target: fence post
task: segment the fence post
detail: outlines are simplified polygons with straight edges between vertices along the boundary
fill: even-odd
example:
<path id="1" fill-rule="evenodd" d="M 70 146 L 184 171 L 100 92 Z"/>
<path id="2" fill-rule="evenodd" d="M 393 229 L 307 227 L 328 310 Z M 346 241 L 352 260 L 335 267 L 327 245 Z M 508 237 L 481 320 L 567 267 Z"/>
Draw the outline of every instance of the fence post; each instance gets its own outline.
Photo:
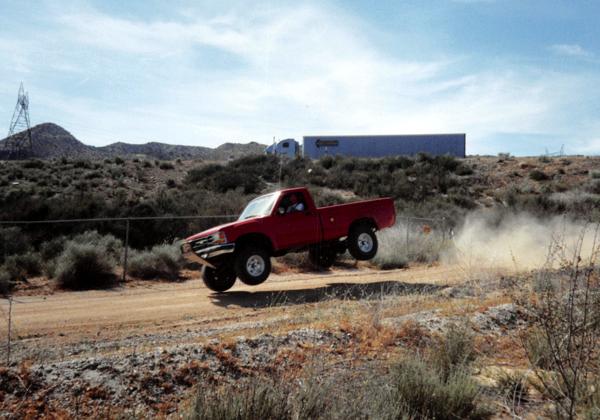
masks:
<path id="1" fill-rule="evenodd" d="M 122 281 L 125 282 L 126 280 L 127 271 L 128 255 L 129 238 L 130 220 L 131 219 L 127 218 L 126 223 L 126 234 L 125 238 L 124 257 L 123 268 Z"/>
<path id="2" fill-rule="evenodd" d="M 442 217 L 442 226 L 443 238 L 443 242 L 445 242 L 446 238 L 446 228 L 447 230 L 446 216 Z"/>
<path id="3" fill-rule="evenodd" d="M 7 356 L 6 365 L 8 366 L 10 365 L 11 347 L 11 343 L 12 311 L 12 298 L 10 295 L 8 298 L 9 303 L 8 322 L 8 326 L 7 347 Z"/>
<path id="4" fill-rule="evenodd" d="M 409 243 L 409 228 L 410 218 L 408 217 L 406 217 L 406 247 L 407 253 L 408 255 Z"/>

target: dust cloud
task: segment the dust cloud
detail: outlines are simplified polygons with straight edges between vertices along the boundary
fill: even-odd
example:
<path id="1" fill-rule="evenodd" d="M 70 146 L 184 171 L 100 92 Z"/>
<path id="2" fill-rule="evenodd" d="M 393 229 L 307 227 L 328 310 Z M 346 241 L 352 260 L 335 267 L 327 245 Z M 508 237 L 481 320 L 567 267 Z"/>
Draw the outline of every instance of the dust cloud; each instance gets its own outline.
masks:
<path id="1" fill-rule="evenodd" d="M 475 212 L 467 217 L 464 224 L 456 233 L 453 239 L 454 245 L 452 249 L 442 255 L 442 260 L 446 262 L 464 264 L 472 267 L 509 269 L 517 271 L 528 270 L 559 265 L 562 261 L 573 261 L 578 253 L 585 262 L 591 258 L 596 259 L 600 232 L 598 224 L 591 224 L 570 220 L 565 217 L 556 217 L 541 219 L 528 214 L 505 215 L 501 217 L 483 212 Z"/>

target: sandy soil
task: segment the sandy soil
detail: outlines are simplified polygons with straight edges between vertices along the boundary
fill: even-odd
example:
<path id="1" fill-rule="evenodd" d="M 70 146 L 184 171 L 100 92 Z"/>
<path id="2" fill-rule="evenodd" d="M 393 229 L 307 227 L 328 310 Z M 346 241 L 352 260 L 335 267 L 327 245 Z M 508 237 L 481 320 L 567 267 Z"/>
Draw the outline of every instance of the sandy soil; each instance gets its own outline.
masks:
<path id="1" fill-rule="evenodd" d="M 446 285 L 458 282 L 462 275 L 461 271 L 455 267 L 442 266 L 438 267 L 419 267 L 403 270 L 380 271 L 368 270 L 340 270 L 324 273 L 273 275 L 260 286 L 246 286 L 239 282 L 225 294 L 214 293 L 206 288 L 199 278 L 180 283 L 159 283 L 149 282 L 112 290 L 72 292 L 62 292 L 41 296 L 22 296 L 15 299 L 12 310 L 13 328 L 12 336 L 15 343 L 29 348 L 36 342 L 57 340 L 79 341 L 89 339 L 115 338 L 141 334 L 203 327 L 208 329 L 219 326 L 278 315 L 285 306 L 311 303 L 338 297 L 358 298 L 377 292 L 386 287 L 409 285 Z M 4 319 L 8 313 L 8 301 L 4 299 L 0 301 L 1 314 Z M 6 328 L 0 327 L 0 337 L 6 339 Z"/>

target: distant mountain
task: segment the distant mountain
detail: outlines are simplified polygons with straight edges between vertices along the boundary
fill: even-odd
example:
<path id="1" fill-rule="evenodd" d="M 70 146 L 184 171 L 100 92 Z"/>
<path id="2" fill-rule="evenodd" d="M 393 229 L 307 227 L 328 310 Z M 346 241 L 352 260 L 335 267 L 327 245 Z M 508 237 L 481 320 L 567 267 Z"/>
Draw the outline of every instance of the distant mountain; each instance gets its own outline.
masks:
<path id="1" fill-rule="evenodd" d="M 86 145 L 80 141 L 65 129 L 53 123 L 42 123 L 31 128 L 33 148 L 33 157 L 47 159 L 63 157 L 74 158 L 112 158 L 117 156 L 122 157 L 144 157 L 162 160 L 183 159 L 224 160 L 231 158 L 236 158 L 250 154 L 262 154 L 266 146 L 253 142 L 245 144 L 226 143 L 214 149 L 208 147 L 175 145 L 163 143 L 153 142 L 142 144 L 132 144 L 120 142 L 101 147 L 97 147 Z M 5 143 L 8 139 L 0 140 L 0 159 L 6 159 Z M 24 137 L 26 133 L 22 132 L 15 135 L 15 137 Z"/>

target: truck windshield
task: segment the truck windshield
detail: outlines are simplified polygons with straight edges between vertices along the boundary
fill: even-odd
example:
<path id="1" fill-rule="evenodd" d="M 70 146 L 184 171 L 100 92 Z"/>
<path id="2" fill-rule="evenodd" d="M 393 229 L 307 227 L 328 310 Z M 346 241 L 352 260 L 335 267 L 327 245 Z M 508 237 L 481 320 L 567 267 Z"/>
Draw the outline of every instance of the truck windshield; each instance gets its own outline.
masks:
<path id="1" fill-rule="evenodd" d="M 271 211 L 277 196 L 274 192 L 271 194 L 263 195 L 251 201 L 246 207 L 240 216 L 239 220 L 249 219 L 255 217 L 260 217 L 268 215 Z"/>

